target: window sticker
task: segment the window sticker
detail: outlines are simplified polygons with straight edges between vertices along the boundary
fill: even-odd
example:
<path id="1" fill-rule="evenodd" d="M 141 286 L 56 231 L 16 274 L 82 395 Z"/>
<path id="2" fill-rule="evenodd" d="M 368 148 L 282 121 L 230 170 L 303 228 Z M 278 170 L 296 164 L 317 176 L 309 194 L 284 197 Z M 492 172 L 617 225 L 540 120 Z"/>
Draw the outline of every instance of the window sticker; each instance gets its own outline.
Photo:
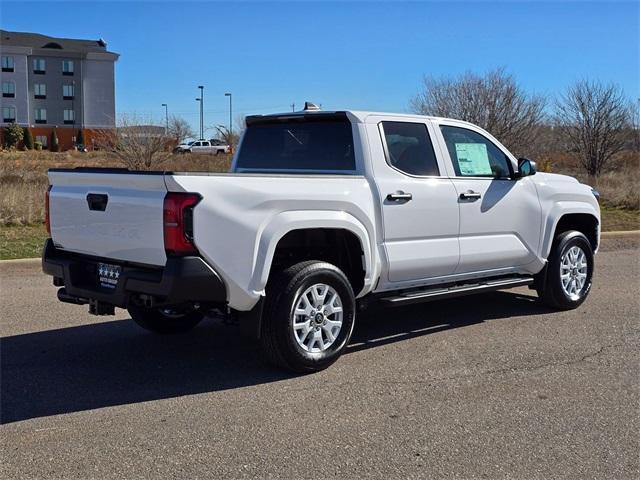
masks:
<path id="1" fill-rule="evenodd" d="M 466 176 L 480 176 L 493 175 L 489 159 L 486 145 L 482 143 L 455 143 L 456 153 L 459 167 L 461 175 Z"/>

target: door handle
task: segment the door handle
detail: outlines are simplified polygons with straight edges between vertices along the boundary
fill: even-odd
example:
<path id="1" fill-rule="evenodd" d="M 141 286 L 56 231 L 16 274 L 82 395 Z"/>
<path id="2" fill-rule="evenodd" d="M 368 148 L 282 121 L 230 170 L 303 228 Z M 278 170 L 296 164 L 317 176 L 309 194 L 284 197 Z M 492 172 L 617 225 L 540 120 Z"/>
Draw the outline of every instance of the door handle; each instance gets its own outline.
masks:
<path id="1" fill-rule="evenodd" d="M 386 199 L 389 201 L 398 202 L 407 202 L 411 200 L 412 200 L 412 194 L 410 193 L 406 193 L 402 191 L 398 191 L 387 195 Z"/>
<path id="2" fill-rule="evenodd" d="M 468 191 L 461 193 L 459 197 L 462 200 L 476 200 L 481 198 L 481 194 L 479 192 L 475 192 L 471 190 L 468 190 Z"/>

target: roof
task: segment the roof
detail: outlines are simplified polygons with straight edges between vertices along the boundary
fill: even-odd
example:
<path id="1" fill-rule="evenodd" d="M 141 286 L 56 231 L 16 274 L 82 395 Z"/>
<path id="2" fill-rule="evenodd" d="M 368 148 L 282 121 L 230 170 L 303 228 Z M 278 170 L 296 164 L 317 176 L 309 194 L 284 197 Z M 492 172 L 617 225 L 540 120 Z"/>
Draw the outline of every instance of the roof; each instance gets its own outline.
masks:
<path id="1" fill-rule="evenodd" d="M 0 30 L 0 44 L 4 46 L 27 47 L 39 49 L 47 49 L 78 53 L 88 53 L 92 52 L 99 53 L 114 53 L 107 51 L 107 43 L 102 39 L 93 40 L 61 38 L 53 37 L 35 33 L 23 32 L 12 32 L 4 30 Z"/>
<path id="2" fill-rule="evenodd" d="M 310 117 L 316 116 L 327 117 L 350 116 L 352 121 L 359 123 L 365 123 L 368 116 L 395 117 L 400 117 L 408 119 L 425 119 L 439 121 L 454 121 L 463 124 L 470 124 L 464 121 L 450 118 L 439 117 L 408 113 L 381 112 L 371 111 L 344 110 L 338 111 L 325 111 L 321 110 L 303 111 L 277 113 L 260 115 L 251 115 L 247 116 L 248 122 L 256 122 L 274 120 L 279 118 Z"/>

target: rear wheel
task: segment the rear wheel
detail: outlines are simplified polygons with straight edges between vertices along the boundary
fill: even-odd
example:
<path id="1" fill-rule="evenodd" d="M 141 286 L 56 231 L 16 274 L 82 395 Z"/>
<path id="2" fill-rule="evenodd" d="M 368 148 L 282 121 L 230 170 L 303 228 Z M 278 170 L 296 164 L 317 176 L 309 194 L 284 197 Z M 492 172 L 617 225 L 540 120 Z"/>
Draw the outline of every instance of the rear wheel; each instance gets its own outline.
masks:
<path id="1" fill-rule="evenodd" d="M 355 316 L 355 298 L 349 281 L 341 270 L 329 263 L 317 261 L 309 261 L 299 263 L 274 276 L 267 287 L 260 339 L 263 352 L 271 363 L 301 373 L 318 371 L 326 368 L 337 360 L 344 351 L 353 331 Z"/>
<path id="2" fill-rule="evenodd" d="M 167 308 L 148 308 L 133 306 L 129 306 L 128 311 L 135 323 L 146 330 L 160 334 L 171 334 L 184 333 L 192 329 L 204 318 L 204 314 L 198 311 L 192 310 L 182 310 Z"/>
<path id="3" fill-rule="evenodd" d="M 593 251 L 589 240 L 579 231 L 569 231 L 559 235 L 554 242 L 546 269 L 546 277 L 543 282 L 539 280 L 537 291 L 539 296 L 546 305 L 556 309 L 567 310 L 576 308 L 584 302 L 591 288 L 594 265 Z"/>

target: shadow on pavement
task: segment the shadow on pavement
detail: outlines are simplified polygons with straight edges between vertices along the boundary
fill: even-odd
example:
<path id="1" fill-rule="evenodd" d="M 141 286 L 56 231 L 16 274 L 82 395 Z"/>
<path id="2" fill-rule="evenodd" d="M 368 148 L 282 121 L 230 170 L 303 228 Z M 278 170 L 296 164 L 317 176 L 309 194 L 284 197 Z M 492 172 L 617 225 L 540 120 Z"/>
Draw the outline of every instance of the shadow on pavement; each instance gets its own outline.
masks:
<path id="1" fill-rule="evenodd" d="M 12 336 L 0 339 L 0 423 L 7 423 L 38 417 L 229 389 L 284 380 L 293 376 L 262 363 L 254 342 L 240 336 L 237 327 L 226 327 L 216 321 L 206 321 L 188 334 L 176 336 L 157 336 L 143 331 L 128 319 Z M 468 298 L 390 309 L 381 309 L 361 314 L 348 353 L 449 329 L 480 323 L 486 320 L 545 313 L 549 312 L 534 301 L 535 297 L 510 293 L 499 292 L 472 299 Z"/>

